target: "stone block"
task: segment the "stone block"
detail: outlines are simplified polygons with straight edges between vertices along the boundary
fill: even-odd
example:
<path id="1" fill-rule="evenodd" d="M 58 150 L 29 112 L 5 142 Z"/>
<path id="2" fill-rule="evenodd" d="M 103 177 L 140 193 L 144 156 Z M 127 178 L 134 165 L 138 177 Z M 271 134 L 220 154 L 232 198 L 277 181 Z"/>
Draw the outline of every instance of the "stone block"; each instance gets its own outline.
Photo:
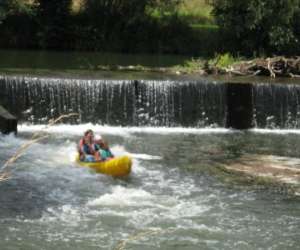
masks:
<path id="1" fill-rule="evenodd" d="M 16 117 L 9 113 L 6 109 L 1 106 L 0 107 L 0 131 L 1 133 L 8 134 L 12 132 L 17 133 L 17 122 L 18 122 Z"/>

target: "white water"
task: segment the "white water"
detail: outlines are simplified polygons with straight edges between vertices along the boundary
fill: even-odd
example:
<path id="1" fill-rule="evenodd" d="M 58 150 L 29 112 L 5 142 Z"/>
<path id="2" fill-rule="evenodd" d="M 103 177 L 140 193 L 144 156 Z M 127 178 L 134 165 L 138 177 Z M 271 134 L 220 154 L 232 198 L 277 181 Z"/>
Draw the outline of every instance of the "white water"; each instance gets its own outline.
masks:
<path id="1" fill-rule="evenodd" d="M 157 234 L 145 236 L 128 242 L 127 249 L 296 249 L 299 245 L 300 218 L 299 201 L 292 199 L 267 189 L 257 191 L 254 187 L 227 185 L 202 171 L 203 166 L 214 167 L 220 159 L 237 150 L 241 152 L 253 150 L 258 153 L 266 149 L 273 154 L 277 152 L 276 141 L 281 151 L 294 156 L 295 145 L 294 139 L 299 141 L 298 135 L 266 134 L 257 131 L 241 132 L 224 129 L 154 128 L 132 128 L 112 127 L 87 124 L 83 125 L 57 125 L 45 130 L 50 136 L 48 140 L 32 145 L 22 158 L 12 165 L 12 179 L 7 182 L 0 183 L 0 238 L 2 243 L 1 250 L 23 249 L 114 249 L 120 240 L 125 240 L 139 233 L 157 229 Z M 100 133 L 109 141 L 113 151 L 117 155 L 130 154 L 133 158 L 133 172 L 128 179 L 114 179 L 108 176 L 96 174 L 86 168 L 79 167 L 73 162 L 76 142 L 86 128 L 91 128 Z M 42 126 L 21 125 L 19 129 L 19 137 L 10 136 L 0 137 L 0 163 L 11 156 L 19 146 L 27 142 L 32 134 L 42 130 Z M 244 146 L 244 141 L 250 145 Z M 255 151 L 252 145 L 257 145 Z"/>
<path id="2" fill-rule="evenodd" d="M 23 124 L 18 127 L 19 132 L 35 132 L 44 131 L 48 133 L 56 133 L 72 135 L 82 135 L 83 131 L 89 129 L 93 129 L 95 133 L 112 134 L 122 136 L 127 136 L 134 133 L 141 133 L 158 134 L 162 135 L 167 134 L 209 134 L 228 133 L 232 130 L 223 128 L 195 128 L 173 127 L 118 127 L 98 125 L 87 123 L 89 124 L 73 125 L 59 125 L 48 127 L 45 125 L 29 125 Z"/>

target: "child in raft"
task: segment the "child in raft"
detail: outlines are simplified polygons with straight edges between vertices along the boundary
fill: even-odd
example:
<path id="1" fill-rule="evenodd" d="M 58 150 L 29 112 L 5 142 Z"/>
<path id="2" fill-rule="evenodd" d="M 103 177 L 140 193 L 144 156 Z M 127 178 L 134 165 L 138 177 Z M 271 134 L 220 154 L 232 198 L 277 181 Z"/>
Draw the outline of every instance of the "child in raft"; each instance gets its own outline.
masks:
<path id="1" fill-rule="evenodd" d="M 107 142 L 103 140 L 101 136 L 100 135 L 96 135 L 95 138 L 95 149 L 99 154 L 102 161 L 105 161 L 114 158 L 114 156 L 110 150 Z"/>
<path id="2" fill-rule="evenodd" d="M 86 162 L 90 162 L 101 161 L 101 157 L 99 152 L 95 149 L 96 147 L 94 139 L 94 135 L 93 131 L 89 129 L 85 132 L 83 137 L 79 142 L 78 146 L 78 150 L 80 158 L 80 160 Z"/>

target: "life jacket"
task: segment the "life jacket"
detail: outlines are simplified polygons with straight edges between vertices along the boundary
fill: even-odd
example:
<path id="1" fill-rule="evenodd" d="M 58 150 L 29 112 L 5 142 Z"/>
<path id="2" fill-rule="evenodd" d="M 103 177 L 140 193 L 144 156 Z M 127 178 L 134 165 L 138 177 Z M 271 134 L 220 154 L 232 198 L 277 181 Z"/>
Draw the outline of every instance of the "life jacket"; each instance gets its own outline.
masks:
<path id="1" fill-rule="evenodd" d="M 106 160 L 108 158 L 112 158 L 114 157 L 110 150 L 108 149 L 101 149 L 99 150 L 101 157 L 102 160 Z"/>
<path id="2" fill-rule="evenodd" d="M 95 152 L 95 145 L 93 144 L 89 145 L 85 143 L 84 138 L 81 138 L 78 145 L 78 150 L 80 157 L 84 154 L 92 154 L 92 156 Z"/>

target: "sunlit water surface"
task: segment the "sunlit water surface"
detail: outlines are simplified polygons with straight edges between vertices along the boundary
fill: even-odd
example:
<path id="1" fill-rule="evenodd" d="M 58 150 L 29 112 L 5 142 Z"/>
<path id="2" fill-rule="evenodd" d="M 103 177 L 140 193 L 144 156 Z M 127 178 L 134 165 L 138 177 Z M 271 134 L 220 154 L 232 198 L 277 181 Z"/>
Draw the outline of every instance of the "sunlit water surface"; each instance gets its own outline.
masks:
<path id="1" fill-rule="evenodd" d="M 0 234 L 1 250 L 22 249 L 115 249 L 122 240 L 129 239 L 124 249 L 191 249 L 300 249 L 300 200 L 272 189 L 245 185 L 229 185 L 205 170 L 215 167 L 226 159 L 233 159 L 247 153 L 280 155 L 295 158 L 299 157 L 300 135 L 299 131 L 274 131 L 260 130 L 241 132 L 222 129 L 146 128 L 126 128 L 95 126 L 89 124 L 72 126 L 64 125 L 48 128 L 49 139 L 35 144 L 16 162 L 12 164 L 12 179 L 0 183 Z M 101 134 L 109 141 L 113 152 L 117 155 L 130 154 L 133 158 L 133 172 L 128 178 L 118 179 L 95 173 L 89 169 L 77 166 L 74 160 L 76 143 L 85 129 L 90 127 Z M 0 136 L 0 163 L 4 163 L 20 146 L 29 141 L 32 134 L 40 130 L 42 126 L 19 126 L 19 136 Z"/>

